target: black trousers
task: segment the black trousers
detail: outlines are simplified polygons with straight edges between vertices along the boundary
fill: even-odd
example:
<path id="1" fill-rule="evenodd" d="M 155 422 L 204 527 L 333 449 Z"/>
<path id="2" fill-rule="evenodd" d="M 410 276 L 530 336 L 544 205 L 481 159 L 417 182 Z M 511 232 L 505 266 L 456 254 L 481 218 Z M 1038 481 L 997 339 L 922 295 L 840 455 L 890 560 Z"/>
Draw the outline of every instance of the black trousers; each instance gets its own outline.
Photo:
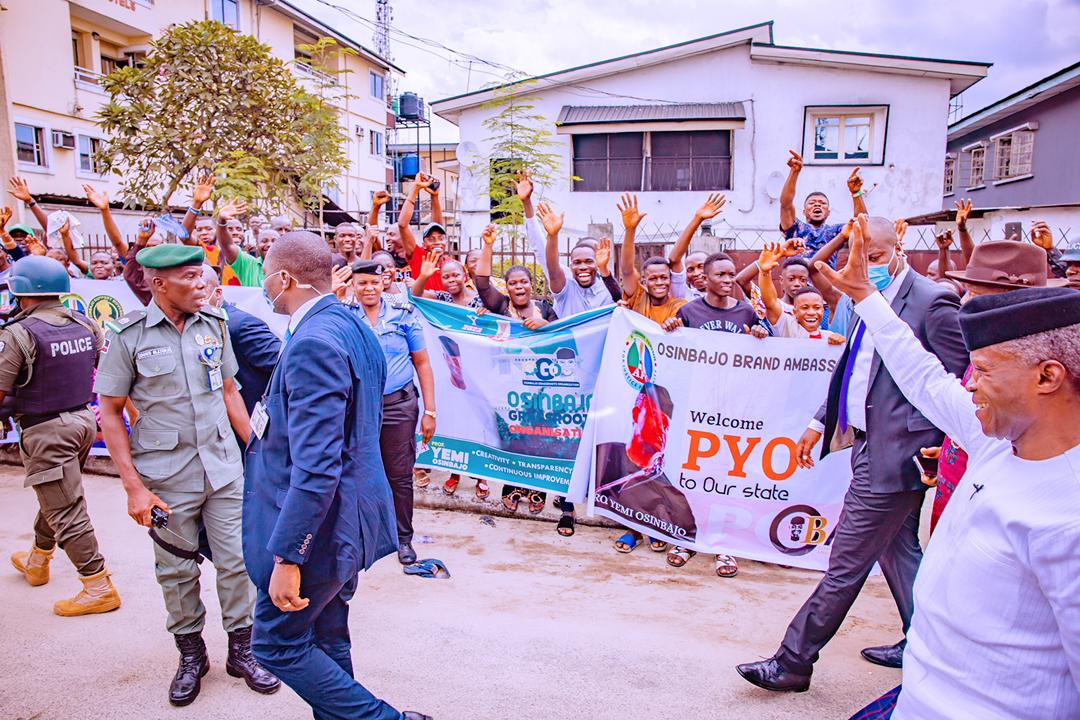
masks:
<path id="1" fill-rule="evenodd" d="M 883 494 L 870 492 L 869 462 L 864 435 L 856 436 L 852 452 L 853 477 L 832 542 L 828 571 L 789 625 L 777 656 L 782 665 L 790 671 L 809 674 L 822 649 L 838 630 L 863 586 L 875 562 L 879 562 L 897 606 L 905 634 L 909 626 L 913 610 L 913 582 L 923 555 L 918 538 L 919 518 L 924 494 L 922 490 Z"/>
<path id="2" fill-rule="evenodd" d="M 399 544 L 411 541 L 413 536 L 413 472 L 416 454 L 416 441 L 415 436 L 419 412 L 417 392 L 414 385 L 409 384 L 402 391 L 385 395 L 383 399 L 383 416 L 380 434 L 380 449 L 385 470 L 394 499 Z"/>

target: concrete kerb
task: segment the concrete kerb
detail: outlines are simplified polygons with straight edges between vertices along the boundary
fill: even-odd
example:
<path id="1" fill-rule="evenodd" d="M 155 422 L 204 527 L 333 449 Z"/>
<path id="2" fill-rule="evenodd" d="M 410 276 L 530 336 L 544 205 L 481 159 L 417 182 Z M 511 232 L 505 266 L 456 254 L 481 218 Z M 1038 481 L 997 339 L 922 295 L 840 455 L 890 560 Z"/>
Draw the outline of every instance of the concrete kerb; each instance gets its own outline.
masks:
<path id="1" fill-rule="evenodd" d="M 433 510 L 447 510 L 495 517 L 533 520 L 555 524 L 559 521 L 560 513 L 552 504 L 552 493 L 548 493 L 550 501 L 540 514 L 534 515 L 528 512 L 523 502 L 517 513 L 511 513 L 500 503 L 500 483 L 491 483 L 491 494 L 485 501 L 474 498 L 474 481 L 464 476 L 457 491 L 453 496 L 444 494 L 442 486 L 449 473 L 441 471 L 430 471 L 430 485 L 414 488 L 414 501 L 416 507 Z M 90 456 L 84 468 L 85 472 L 95 474 L 117 477 L 118 473 L 112 459 L 106 456 Z M 576 522 L 582 525 L 617 529 L 622 526 L 604 518 L 586 516 L 579 511 Z M 15 445 L 0 446 L 0 463 L 21 466 L 18 449 Z"/>

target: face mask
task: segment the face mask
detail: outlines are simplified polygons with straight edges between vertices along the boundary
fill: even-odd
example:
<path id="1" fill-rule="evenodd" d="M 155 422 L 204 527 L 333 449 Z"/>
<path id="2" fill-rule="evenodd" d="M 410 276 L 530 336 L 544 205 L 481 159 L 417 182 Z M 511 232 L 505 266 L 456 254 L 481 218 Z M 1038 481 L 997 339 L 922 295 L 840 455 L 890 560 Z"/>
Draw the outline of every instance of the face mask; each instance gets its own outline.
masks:
<path id="1" fill-rule="evenodd" d="M 876 265 L 868 267 L 868 278 L 876 287 L 880 291 L 884 291 L 891 283 L 893 279 L 893 275 L 889 268 L 892 263 L 892 259 L 887 265 Z"/>
<path id="2" fill-rule="evenodd" d="M 288 277 L 293 280 L 297 288 L 304 289 L 314 289 L 312 285 L 305 283 L 301 283 L 287 273 L 287 272 L 283 270 L 278 273 L 282 275 L 282 290 L 273 298 L 270 297 L 265 286 L 265 279 L 262 288 L 262 292 L 264 297 L 271 306 L 272 308 L 277 300 L 283 295 L 286 290 L 285 285 L 285 278 Z M 320 297 L 323 295 L 320 292 Z"/>

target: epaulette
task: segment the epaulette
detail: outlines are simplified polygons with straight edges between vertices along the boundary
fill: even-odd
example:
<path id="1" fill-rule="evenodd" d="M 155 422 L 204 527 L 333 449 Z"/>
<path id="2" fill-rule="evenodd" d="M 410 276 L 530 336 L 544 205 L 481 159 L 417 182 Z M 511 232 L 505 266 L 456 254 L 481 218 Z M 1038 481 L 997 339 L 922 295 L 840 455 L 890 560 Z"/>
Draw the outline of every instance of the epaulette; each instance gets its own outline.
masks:
<path id="1" fill-rule="evenodd" d="M 200 308 L 200 312 L 210 316 L 216 319 L 226 320 L 228 319 L 228 315 L 224 308 L 219 308 L 209 305 L 205 305 Z"/>
<path id="2" fill-rule="evenodd" d="M 409 313 L 413 312 L 415 306 L 403 294 L 399 295 L 390 295 L 388 294 L 383 296 L 392 308 L 399 309 Z"/>
<path id="3" fill-rule="evenodd" d="M 117 319 L 108 321 L 104 324 L 105 328 L 119 334 L 125 330 L 133 326 L 146 317 L 146 309 L 138 309 L 132 311 Z"/>

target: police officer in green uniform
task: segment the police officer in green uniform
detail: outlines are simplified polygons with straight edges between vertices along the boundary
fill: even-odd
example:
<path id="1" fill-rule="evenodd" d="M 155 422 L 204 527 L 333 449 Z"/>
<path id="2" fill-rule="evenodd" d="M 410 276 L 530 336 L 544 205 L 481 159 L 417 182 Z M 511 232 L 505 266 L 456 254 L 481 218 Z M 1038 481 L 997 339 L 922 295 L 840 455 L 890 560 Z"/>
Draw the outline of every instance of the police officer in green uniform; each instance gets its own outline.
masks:
<path id="1" fill-rule="evenodd" d="M 88 404 L 92 398 L 93 373 L 100 343 L 100 331 L 92 321 L 67 309 L 58 298 L 70 291 L 70 277 L 61 263 L 47 257 L 31 256 L 18 260 L 5 282 L 20 306 L 20 312 L 0 330 L 0 401 L 13 394 L 13 413 L 20 432 L 20 450 L 26 474 L 25 486 L 34 488 L 40 506 L 34 525 L 34 543 L 31 550 L 13 553 L 11 563 L 34 586 L 49 582 L 49 562 L 58 544 L 76 567 L 84 587 L 75 597 L 54 603 L 54 613 L 65 617 L 107 612 L 119 608 L 122 600 L 110 581 L 87 511 L 80 473 L 96 435 L 96 419 Z"/>
<path id="2" fill-rule="evenodd" d="M 281 683 L 254 660 L 250 650 L 254 589 L 244 567 L 241 533 L 243 470 L 235 432 L 243 440 L 250 438 L 250 421 L 234 378 L 238 364 L 230 344 L 224 311 L 205 304 L 209 295 L 203 276 L 204 251 L 198 246 L 164 244 L 141 250 L 135 258 L 145 271 L 153 298 L 147 306 L 106 324 L 107 333 L 94 388 L 99 393 L 103 434 L 128 496 L 128 514 L 139 524 L 150 527 L 154 507 L 168 513 L 167 528 L 196 548 L 200 524 L 204 525 L 216 572 L 218 594 L 224 627 L 229 636 L 227 673 L 244 679 L 250 688 L 261 693 L 275 692 Z M 180 706 L 190 704 L 199 693 L 201 677 L 208 671 L 209 659 L 201 635 L 206 611 L 200 598 L 200 572 L 197 560 L 155 543 L 155 569 L 168 614 L 167 629 L 174 634 L 181 660 L 169 690 L 170 703 Z M 128 397 L 139 414 L 129 437 L 121 415 Z"/>

